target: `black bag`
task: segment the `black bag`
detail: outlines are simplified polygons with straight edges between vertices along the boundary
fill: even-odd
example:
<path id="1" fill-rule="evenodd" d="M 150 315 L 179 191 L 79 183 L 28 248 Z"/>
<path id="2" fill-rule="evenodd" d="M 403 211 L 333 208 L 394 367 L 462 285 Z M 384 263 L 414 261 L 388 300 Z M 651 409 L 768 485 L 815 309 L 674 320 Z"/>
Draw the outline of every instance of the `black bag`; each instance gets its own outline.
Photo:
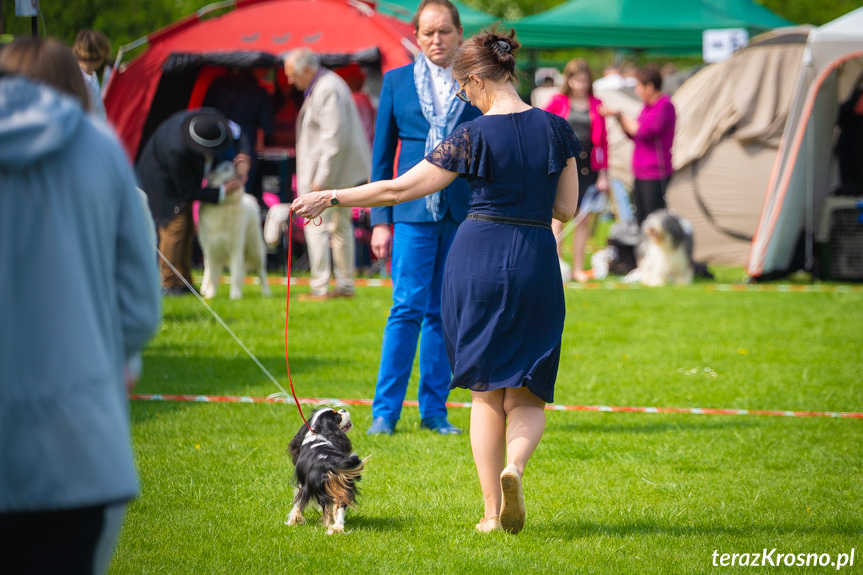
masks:
<path id="1" fill-rule="evenodd" d="M 636 221 L 631 219 L 616 222 L 611 226 L 607 241 L 608 245 L 615 248 L 615 256 L 609 263 L 609 273 L 617 275 L 626 275 L 637 267 L 635 249 L 641 238 L 641 231 Z"/>

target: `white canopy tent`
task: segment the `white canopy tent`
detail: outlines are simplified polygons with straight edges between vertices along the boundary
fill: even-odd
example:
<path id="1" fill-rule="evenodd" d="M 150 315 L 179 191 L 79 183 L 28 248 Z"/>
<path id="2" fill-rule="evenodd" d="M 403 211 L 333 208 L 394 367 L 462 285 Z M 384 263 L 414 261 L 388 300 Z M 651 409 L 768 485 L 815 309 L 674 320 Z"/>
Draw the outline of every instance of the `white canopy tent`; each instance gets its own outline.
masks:
<path id="1" fill-rule="evenodd" d="M 863 79 L 863 7 L 810 32 L 797 81 L 797 86 L 770 179 L 761 213 L 749 253 L 746 266 L 749 276 L 755 279 L 766 279 L 800 269 L 815 271 L 815 236 L 826 204 L 839 183 L 838 164 L 833 152 L 839 105 L 853 93 Z"/>
<path id="2" fill-rule="evenodd" d="M 672 98 L 678 114 L 673 151 L 674 174 L 666 193 L 667 207 L 691 222 L 693 228 L 695 261 L 711 264 L 741 266 L 745 263 L 764 199 L 771 171 L 795 91 L 798 70 L 810 26 L 781 28 L 754 38 L 751 44 L 725 61 L 705 67 L 685 82 Z"/>

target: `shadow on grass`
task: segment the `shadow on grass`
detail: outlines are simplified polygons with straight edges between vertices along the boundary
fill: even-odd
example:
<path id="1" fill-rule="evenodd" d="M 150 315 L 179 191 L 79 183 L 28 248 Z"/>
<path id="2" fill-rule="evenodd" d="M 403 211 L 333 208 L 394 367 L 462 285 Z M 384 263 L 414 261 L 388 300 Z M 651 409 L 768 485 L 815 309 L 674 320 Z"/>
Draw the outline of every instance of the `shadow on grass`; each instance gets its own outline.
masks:
<path id="1" fill-rule="evenodd" d="M 189 307 L 166 307 L 163 310 L 163 323 L 173 322 L 196 323 L 208 324 L 214 321 L 212 315 L 208 313 L 202 313 L 201 308 Z"/>
<path id="2" fill-rule="evenodd" d="M 609 422 L 548 422 L 547 431 L 558 431 L 587 434 L 592 433 L 649 434 L 655 434 L 678 431 L 701 431 L 743 429 L 758 427 L 760 422 L 749 419 L 743 419 L 739 416 L 723 416 L 685 415 L 689 419 L 685 421 L 675 420 L 656 420 L 652 421 L 626 424 Z M 643 417 L 662 417 L 662 415 L 650 414 Z"/>
<path id="3" fill-rule="evenodd" d="M 253 360 L 240 349 L 238 356 L 228 357 L 198 354 L 186 356 L 175 353 L 164 353 L 164 349 L 152 347 L 146 351 L 144 359 L 144 374 L 134 392 L 145 394 L 245 395 L 256 393 L 268 394 L 279 390 Z M 310 356 L 291 357 L 291 374 L 293 378 L 305 374 L 313 374 L 330 363 L 324 358 Z M 257 356 L 259 361 L 284 388 L 288 383 L 284 356 Z M 302 390 L 307 395 L 315 395 L 314 387 Z"/>
<path id="4" fill-rule="evenodd" d="M 642 521 L 637 521 L 627 524 L 608 524 L 585 521 L 570 523 L 560 520 L 555 520 L 537 524 L 532 528 L 546 536 L 573 539 L 584 539 L 594 537 L 605 537 L 609 536 L 620 537 L 668 536 L 686 538 L 704 536 L 713 537 L 721 535 L 757 539 L 763 539 L 769 535 L 802 535 L 811 534 L 859 537 L 861 533 L 860 525 L 812 526 L 797 524 L 753 524 L 745 526 L 715 525 L 699 526 L 673 525 Z"/>
<path id="5" fill-rule="evenodd" d="M 173 416 L 195 418 L 200 409 L 210 406 L 227 405 L 220 403 L 206 403 L 202 405 L 197 402 L 157 401 L 136 400 L 131 402 L 131 421 L 132 425 L 142 424 L 160 418 L 167 421 Z M 283 437 L 285 449 L 287 448 L 287 444 L 296 432 L 295 428 L 302 424 L 293 403 L 269 403 L 256 405 L 264 410 L 260 412 L 266 416 L 260 419 L 261 424 L 274 425 L 283 428 L 279 437 Z M 136 389 L 134 393 L 147 393 Z M 246 407 L 255 408 L 254 404 Z"/>
<path id="6" fill-rule="evenodd" d="M 365 531 L 393 531 L 402 530 L 408 522 L 405 518 L 397 517 L 366 516 L 362 515 L 352 517 L 349 511 L 346 521 L 346 529 L 353 529 Z"/>
<path id="7" fill-rule="evenodd" d="M 369 516 L 361 514 L 356 515 L 349 509 L 345 519 L 345 530 L 348 532 L 357 531 L 390 532 L 403 530 L 410 521 L 400 517 L 393 517 Z M 312 526 L 324 529 L 320 509 L 310 506 L 304 514 L 305 523 L 298 526 L 290 526 L 292 529 L 307 526 Z"/>
<path id="8" fill-rule="evenodd" d="M 187 409 L 188 405 L 179 402 L 153 401 L 132 401 L 131 422 L 133 425 L 171 414 L 180 413 Z"/>

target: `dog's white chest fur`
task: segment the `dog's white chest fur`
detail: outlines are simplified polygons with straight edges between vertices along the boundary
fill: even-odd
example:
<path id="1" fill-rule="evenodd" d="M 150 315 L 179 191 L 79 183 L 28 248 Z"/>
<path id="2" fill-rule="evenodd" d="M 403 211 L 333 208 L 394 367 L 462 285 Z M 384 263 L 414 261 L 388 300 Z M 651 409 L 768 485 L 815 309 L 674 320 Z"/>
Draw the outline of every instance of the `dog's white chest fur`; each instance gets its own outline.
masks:
<path id="1" fill-rule="evenodd" d="M 692 266 L 685 251 L 679 247 L 668 249 L 667 244 L 662 246 L 652 243 L 647 244 L 644 255 L 639 265 L 641 272 L 641 283 L 650 286 L 661 286 L 667 283 L 680 284 L 689 284 L 693 278 Z"/>
<path id="2" fill-rule="evenodd" d="M 260 277 L 262 294 L 266 296 L 270 295 L 266 272 L 266 251 L 260 226 L 260 213 L 257 201 L 253 196 L 245 193 L 229 194 L 221 204 L 200 203 L 198 237 L 204 257 L 204 274 L 201 291 L 204 298 L 211 298 L 216 295 L 221 275 L 225 269 L 229 270 L 231 278 L 230 296 L 232 300 L 242 298 L 242 284 L 247 271 L 255 273 Z"/>
<path id="3" fill-rule="evenodd" d="M 661 286 L 667 283 L 678 284 L 688 284 L 692 282 L 694 274 L 692 259 L 692 229 L 689 222 L 666 210 L 660 210 L 649 215 L 642 224 L 644 240 L 639 246 L 638 269 L 639 280 L 642 284 L 650 286 Z"/>

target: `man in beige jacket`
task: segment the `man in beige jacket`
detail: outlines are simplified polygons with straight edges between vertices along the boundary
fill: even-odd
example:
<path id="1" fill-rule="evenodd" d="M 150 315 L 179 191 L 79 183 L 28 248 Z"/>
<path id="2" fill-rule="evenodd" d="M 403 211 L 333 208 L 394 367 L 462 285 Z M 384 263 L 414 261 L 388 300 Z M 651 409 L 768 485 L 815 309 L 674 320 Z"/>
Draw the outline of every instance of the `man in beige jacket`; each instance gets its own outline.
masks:
<path id="1" fill-rule="evenodd" d="M 285 70 L 288 80 L 298 89 L 305 91 L 305 100 L 299 112 L 296 127 L 297 192 L 300 196 L 310 192 L 350 187 L 367 182 L 370 176 L 371 154 L 350 89 L 338 75 L 322 67 L 317 55 L 309 49 L 302 48 L 289 53 L 285 60 Z M 320 227 L 310 223 L 304 228 L 311 269 L 310 293 L 300 297 L 307 301 L 322 301 L 332 297 L 352 297 L 354 293 L 354 239 L 351 208 L 336 208 L 324 211 Z M 336 284 L 334 291 L 327 291 L 331 269 L 329 253 L 330 245 Z M 338 202 L 334 194 L 334 205 Z"/>

